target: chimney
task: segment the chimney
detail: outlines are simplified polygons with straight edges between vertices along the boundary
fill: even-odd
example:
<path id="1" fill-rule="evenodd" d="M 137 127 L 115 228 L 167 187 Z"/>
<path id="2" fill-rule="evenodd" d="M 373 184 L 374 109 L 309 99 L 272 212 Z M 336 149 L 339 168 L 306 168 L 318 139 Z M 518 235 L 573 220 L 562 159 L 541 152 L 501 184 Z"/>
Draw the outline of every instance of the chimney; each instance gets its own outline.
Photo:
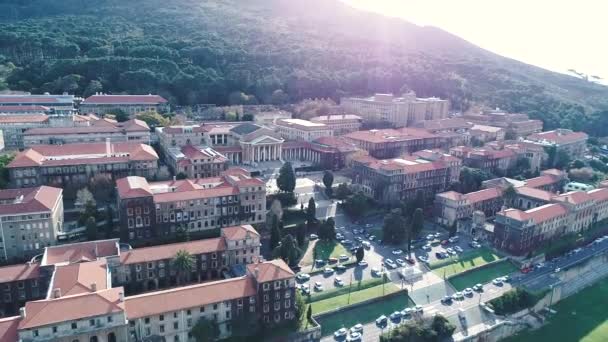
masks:
<path id="1" fill-rule="evenodd" d="M 173 178 L 173 182 L 176 182 L 176 177 L 174 174 Z"/>
<path id="2" fill-rule="evenodd" d="M 23 319 L 26 317 L 26 311 L 25 307 L 20 307 L 19 312 L 19 314 L 22 320 Z"/>
<path id="3" fill-rule="evenodd" d="M 124 302 L 124 292 L 119 292 L 119 302 Z"/>
<path id="4" fill-rule="evenodd" d="M 110 138 L 106 138 L 106 153 L 107 157 L 110 157 L 111 155 L 111 143 Z"/>
<path id="5" fill-rule="evenodd" d="M 54 288 L 53 291 L 53 296 L 52 296 L 54 299 L 61 298 L 61 289 L 59 288 Z"/>
<path id="6" fill-rule="evenodd" d="M 256 279 L 258 278 L 259 274 L 259 269 L 260 268 L 256 267 L 254 269 L 254 275 Z"/>
<path id="7" fill-rule="evenodd" d="M 97 285 L 94 281 L 93 284 L 92 282 L 90 286 L 92 291 L 93 292 L 97 292 Z"/>

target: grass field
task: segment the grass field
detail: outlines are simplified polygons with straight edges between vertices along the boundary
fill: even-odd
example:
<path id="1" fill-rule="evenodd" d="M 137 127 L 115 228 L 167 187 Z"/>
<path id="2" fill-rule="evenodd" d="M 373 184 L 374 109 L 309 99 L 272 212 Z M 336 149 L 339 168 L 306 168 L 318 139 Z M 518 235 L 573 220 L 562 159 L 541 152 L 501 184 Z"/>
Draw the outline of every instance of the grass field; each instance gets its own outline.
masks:
<path id="1" fill-rule="evenodd" d="M 322 325 L 322 335 L 324 336 L 329 335 L 340 328 L 345 327 L 349 328 L 358 323 L 366 324 L 373 321 L 381 315 L 388 315 L 397 310 L 401 310 L 407 307 L 413 306 L 413 303 L 407 295 L 408 294 L 403 293 L 390 298 L 390 300 L 376 302 L 326 316 L 321 319 L 317 319 L 318 323 Z"/>
<path id="2" fill-rule="evenodd" d="M 315 255 L 316 259 L 326 260 L 331 257 L 335 257 L 336 258 L 342 254 L 350 255 L 344 247 L 340 243 L 335 241 L 320 240 L 316 242 L 315 249 Z"/>
<path id="3" fill-rule="evenodd" d="M 432 263 L 429 266 L 437 276 L 448 278 L 451 275 L 457 274 L 469 269 L 471 269 L 488 263 L 500 259 L 498 255 L 486 248 L 479 248 L 461 254 L 450 259 L 446 259 Z"/>
<path id="4" fill-rule="evenodd" d="M 450 279 L 449 281 L 458 292 L 468 287 L 471 287 L 478 283 L 484 284 L 489 282 L 495 278 L 506 275 L 516 271 L 517 267 L 507 260 L 503 260 L 487 267 L 464 274 L 458 275 Z"/>
<path id="5" fill-rule="evenodd" d="M 311 302 L 313 314 L 317 314 L 338 308 L 350 305 L 374 298 L 378 297 L 398 291 L 400 289 L 394 284 L 390 282 L 383 285 L 379 285 L 358 291 L 351 292 L 350 295 L 347 293 L 322 300 Z"/>
<path id="6" fill-rule="evenodd" d="M 345 286 L 341 287 L 338 287 L 321 292 L 312 292 L 312 294 L 307 302 L 314 302 L 327 299 L 333 297 L 344 294 L 349 292 L 349 279 L 343 279 L 345 282 Z M 383 280 L 382 278 L 374 278 L 370 279 L 357 281 L 352 281 L 352 287 L 350 287 L 350 292 L 358 291 L 377 286 L 382 284 Z"/>
<path id="7" fill-rule="evenodd" d="M 582 291 L 575 295 L 563 300 L 553 307 L 558 313 L 548 318 L 550 323 L 535 331 L 527 331 L 503 341 L 507 342 L 563 341 L 566 342 L 576 341 L 589 342 L 603 342 L 608 340 L 608 310 L 605 309 L 608 305 L 608 279 L 605 279 L 595 285 Z"/>

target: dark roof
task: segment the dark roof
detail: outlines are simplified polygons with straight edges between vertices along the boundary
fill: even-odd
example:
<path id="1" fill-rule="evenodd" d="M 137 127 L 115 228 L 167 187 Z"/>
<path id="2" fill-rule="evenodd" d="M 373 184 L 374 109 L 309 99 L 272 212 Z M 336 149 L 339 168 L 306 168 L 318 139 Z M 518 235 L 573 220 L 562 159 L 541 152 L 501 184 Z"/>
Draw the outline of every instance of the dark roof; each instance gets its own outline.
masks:
<path id="1" fill-rule="evenodd" d="M 258 130 L 262 128 L 263 127 L 250 123 L 244 123 L 242 124 L 237 126 L 231 129 L 230 131 L 240 135 L 244 135 L 249 134 Z"/>

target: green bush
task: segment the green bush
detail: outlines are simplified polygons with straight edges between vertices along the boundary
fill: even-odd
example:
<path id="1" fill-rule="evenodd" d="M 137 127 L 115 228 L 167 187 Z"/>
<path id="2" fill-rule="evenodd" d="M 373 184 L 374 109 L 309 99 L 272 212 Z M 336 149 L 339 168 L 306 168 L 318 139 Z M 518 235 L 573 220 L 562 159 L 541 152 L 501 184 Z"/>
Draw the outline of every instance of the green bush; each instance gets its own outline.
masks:
<path id="1" fill-rule="evenodd" d="M 513 289 L 506 292 L 501 296 L 490 301 L 489 303 L 494 310 L 495 310 L 496 314 L 502 315 L 511 314 L 533 306 L 536 302 L 536 298 L 530 293 L 522 289 L 516 288 L 518 289 Z"/>

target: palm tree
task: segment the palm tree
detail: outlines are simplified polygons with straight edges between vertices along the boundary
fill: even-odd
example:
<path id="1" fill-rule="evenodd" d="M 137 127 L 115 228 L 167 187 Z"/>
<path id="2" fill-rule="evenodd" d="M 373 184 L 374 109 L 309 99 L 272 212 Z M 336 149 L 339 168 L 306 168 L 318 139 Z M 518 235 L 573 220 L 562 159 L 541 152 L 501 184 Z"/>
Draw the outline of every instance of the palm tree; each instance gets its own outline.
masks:
<path id="1" fill-rule="evenodd" d="M 509 184 L 503 191 L 503 193 L 504 205 L 508 207 L 511 206 L 513 201 L 517 195 L 517 191 L 512 184 Z"/>
<path id="2" fill-rule="evenodd" d="M 178 250 L 175 255 L 172 262 L 175 269 L 176 269 L 178 277 L 177 276 L 178 285 L 182 283 L 185 279 L 187 275 L 191 272 L 194 267 L 195 260 L 193 256 L 189 252 L 185 250 Z"/>

